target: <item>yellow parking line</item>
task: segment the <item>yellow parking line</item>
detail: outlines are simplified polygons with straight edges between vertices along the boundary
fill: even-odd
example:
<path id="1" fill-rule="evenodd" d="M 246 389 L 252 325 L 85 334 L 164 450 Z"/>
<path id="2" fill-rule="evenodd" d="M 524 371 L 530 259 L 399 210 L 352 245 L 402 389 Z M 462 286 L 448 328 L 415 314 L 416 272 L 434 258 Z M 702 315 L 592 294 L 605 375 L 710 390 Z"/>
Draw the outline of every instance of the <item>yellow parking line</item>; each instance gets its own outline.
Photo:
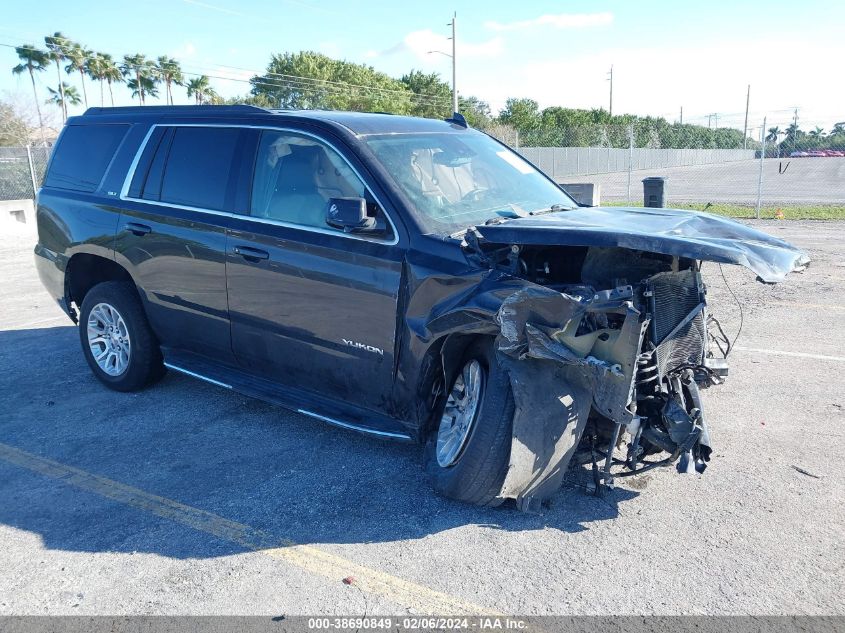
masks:
<path id="1" fill-rule="evenodd" d="M 312 546 L 299 545 L 287 539 L 280 539 L 267 532 L 173 500 L 155 495 L 127 485 L 0 443 L 0 459 L 6 462 L 77 488 L 173 521 L 283 561 L 338 583 L 351 575 L 355 584 L 363 591 L 379 595 L 414 612 L 436 615 L 499 615 L 488 609 L 432 589 L 350 561 Z"/>

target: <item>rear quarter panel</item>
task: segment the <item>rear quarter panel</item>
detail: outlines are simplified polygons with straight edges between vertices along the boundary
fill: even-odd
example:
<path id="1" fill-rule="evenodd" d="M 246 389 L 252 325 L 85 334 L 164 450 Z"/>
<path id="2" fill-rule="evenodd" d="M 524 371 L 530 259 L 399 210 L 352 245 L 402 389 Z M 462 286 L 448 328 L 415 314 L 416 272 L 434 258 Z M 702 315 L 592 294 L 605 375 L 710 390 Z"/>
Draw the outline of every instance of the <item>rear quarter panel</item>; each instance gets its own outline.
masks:
<path id="1" fill-rule="evenodd" d="M 35 250 L 35 260 L 40 279 L 49 293 L 65 311 L 70 312 L 66 300 L 65 275 L 69 261 L 75 255 L 83 253 L 114 260 L 114 241 L 120 215 L 119 193 L 127 172 L 141 141 L 149 128 L 149 123 L 132 124 L 115 154 L 97 190 L 90 193 L 47 187 L 43 187 L 36 197 L 36 222 L 38 233 L 38 240 Z"/>
<path id="2" fill-rule="evenodd" d="M 39 238 L 35 250 L 37 269 L 42 282 L 53 298 L 68 312 L 68 307 L 65 302 L 65 275 L 69 261 L 75 254 L 84 253 L 113 259 L 113 245 L 120 209 L 104 203 L 94 195 L 66 191 L 56 192 L 42 189 L 38 196 L 36 216 Z"/>

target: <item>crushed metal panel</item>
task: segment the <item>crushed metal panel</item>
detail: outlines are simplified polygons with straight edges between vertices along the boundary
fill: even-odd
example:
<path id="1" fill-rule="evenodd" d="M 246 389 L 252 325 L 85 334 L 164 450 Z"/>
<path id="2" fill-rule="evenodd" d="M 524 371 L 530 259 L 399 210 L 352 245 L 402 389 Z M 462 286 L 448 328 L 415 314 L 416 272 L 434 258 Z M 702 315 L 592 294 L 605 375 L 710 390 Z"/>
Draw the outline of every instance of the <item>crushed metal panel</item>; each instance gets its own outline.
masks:
<path id="1" fill-rule="evenodd" d="M 591 399 L 589 382 L 578 368 L 564 366 L 552 361 L 533 359 L 518 361 L 503 355 L 501 362 L 508 373 L 515 402 L 510 463 L 500 496 L 515 499 L 519 508 L 528 511 L 538 511 L 541 503 L 552 496 L 559 488 L 571 458 L 577 448 L 589 415 Z"/>
<path id="2" fill-rule="evenodd" d="M 627 406 L 632 401 L 637 368 L 636 364 L 648 324 L 649 320 L 639 321 L 640 312 L 629 306 L 624 324 L 615 345 L 615 355 L 623 359 L 620 365 L 621 375 L 616 374 L 604 380 L 596 380 L 593 395 L 593 399 L 597 409 L 601 414 L 617 423 L 628 424 L 632 421 L 633 415 Z"/>
<path id="3" fill-rule="evenodd" d="M 633 307 L 630 287 L 623 287 L 594 294 L 588 301 L 543 287 L 527 286 L 505 299 L 495 318 L 501 330 L 496 343 L 501 362 L 508 372 L 515 402 L 509 469 L 500 496 L 515 499 L 522 510 L 535 510 L 558 489 L 579 442 L 593 405 L 605 416 L 621 424 L 631 422 L 632 414 L 628 407 L 632 397 L 637 361 L 648 320 L 640 320 L 640 312 Z M 623 313 L 625 318 L 618 337 L 609 353 L 616 362 L 578 354 L 553 337 L 573 321 L 577 322 L 589 311 Z"/>
<path id="4" fill-rule="evenodd" d="M 775 283 L 783 280 L 788 273 L 804 269 L 811 261 L 805 253 L 784 241 L 730 219 L 706 213 L 686 210 L 622 207 L 598 207 L 564 211 L 533 217 L 513 219 L 494 225 L 476 227 L 482 239 L 491 243 L 510 244 L 616 247 L 693 259 L 741 265 L 752 270 L 766 283 Z"/>

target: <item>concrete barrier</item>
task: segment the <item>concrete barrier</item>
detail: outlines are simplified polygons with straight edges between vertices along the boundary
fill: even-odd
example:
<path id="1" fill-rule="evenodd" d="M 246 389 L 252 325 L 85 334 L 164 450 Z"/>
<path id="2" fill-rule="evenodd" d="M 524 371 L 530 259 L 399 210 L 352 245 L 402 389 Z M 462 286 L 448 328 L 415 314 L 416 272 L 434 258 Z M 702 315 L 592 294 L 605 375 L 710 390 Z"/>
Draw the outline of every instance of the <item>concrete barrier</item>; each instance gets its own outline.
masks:
<path id="1" fill-rule="evenodd" d="M 30 199 L 0 201 L 0 235 L 15 234 L 35 234 L 37 230 L 35 216 L 34 201 Z"/>
<path id="2" fill-rule="evenodd" d="M 580 204 L 591 206 L 600 206 L 600 185 L 593 183 L 559 183 L 564 190 Z"/>

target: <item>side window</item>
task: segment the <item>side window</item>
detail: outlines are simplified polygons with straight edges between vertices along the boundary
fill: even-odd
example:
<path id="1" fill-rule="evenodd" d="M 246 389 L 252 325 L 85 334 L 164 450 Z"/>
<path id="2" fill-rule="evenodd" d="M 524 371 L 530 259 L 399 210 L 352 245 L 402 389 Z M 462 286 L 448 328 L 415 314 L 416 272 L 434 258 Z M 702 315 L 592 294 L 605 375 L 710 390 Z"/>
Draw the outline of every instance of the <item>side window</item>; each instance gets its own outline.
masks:
<path id="1" fill-rule="evenodd" d="M 333 148 L 313 138 L 288 132 L 265 130 L 260 138 L 252 188 L 250 214 L 255 217 L 272 219 L 288 223 L 341 232 L 325 223 L 328 203 L 331 198 L 366 198 L 368 214 L 385 226 L 385 232 L 379 234 L 379 239 L 385 239 L 390 228 L 384 216 L 362 182 L 347 163 Z"/>
<path id="2" fill-rule="evenodd" d="M 55 150 L 45 182 L 44 186 L 86 192 L 94 192 L 99 185 L 118 147 L 129 129 L 129 125 L 119 124 L 95 124 L 93 125 L 75 125 L 67 127 L 63 133 L 60 142 Z"/>
<path id="3" fill-rule="evenodd" d="M 160 165 L 163 169 L 158 199 L 163 202 L 214 210 L 231 210 L 233 203 L 226 195 L 233 189 L 229 182 L 235 176 L 234 159 L 241 131 L 237 128 L 191 127 L 175 127 L 165 163 Z M 151 165 L 149 178 L 156 176 L 158 154 Z M 143 196 L 147 198 L 147 186 Z"/>

